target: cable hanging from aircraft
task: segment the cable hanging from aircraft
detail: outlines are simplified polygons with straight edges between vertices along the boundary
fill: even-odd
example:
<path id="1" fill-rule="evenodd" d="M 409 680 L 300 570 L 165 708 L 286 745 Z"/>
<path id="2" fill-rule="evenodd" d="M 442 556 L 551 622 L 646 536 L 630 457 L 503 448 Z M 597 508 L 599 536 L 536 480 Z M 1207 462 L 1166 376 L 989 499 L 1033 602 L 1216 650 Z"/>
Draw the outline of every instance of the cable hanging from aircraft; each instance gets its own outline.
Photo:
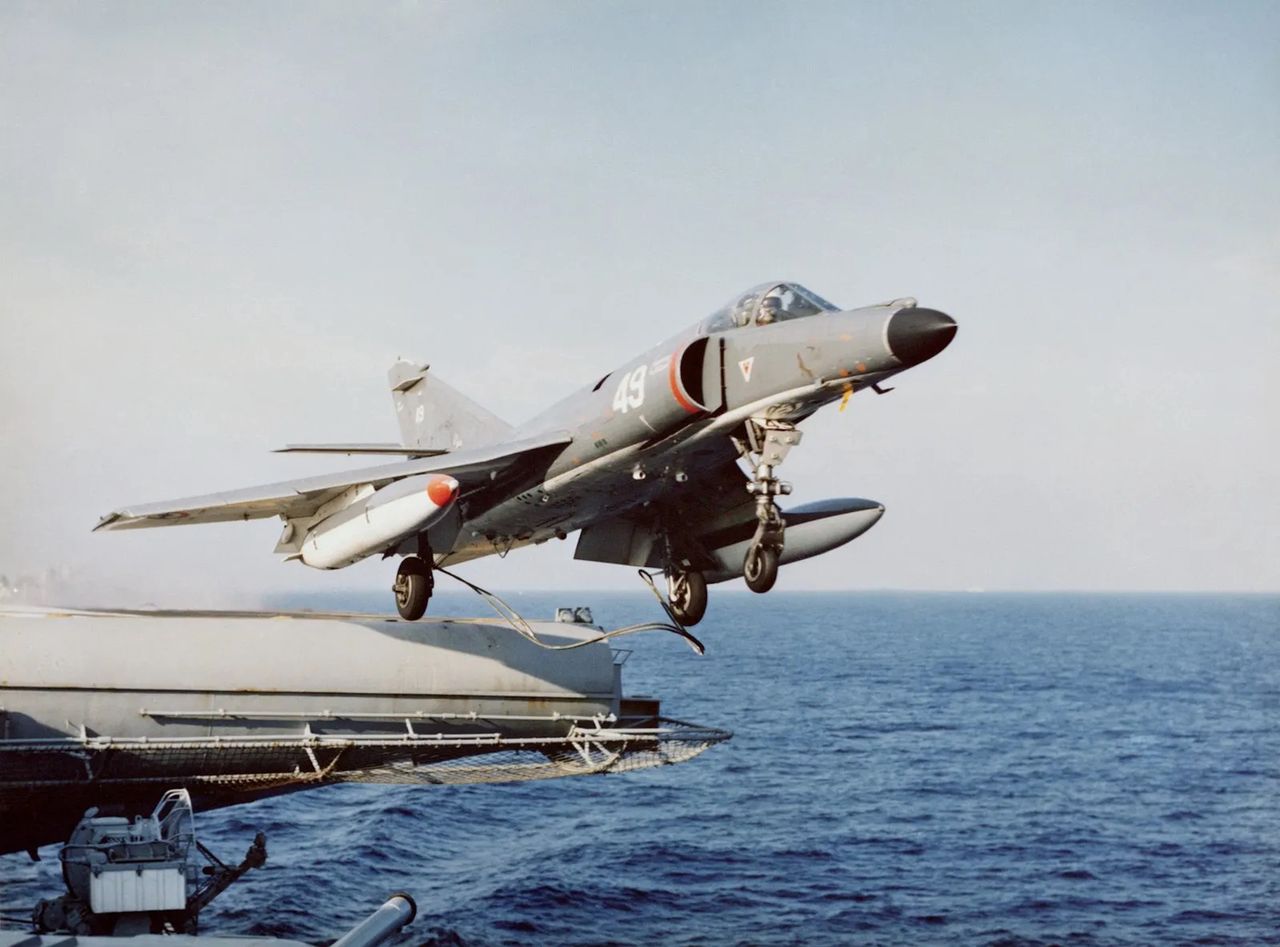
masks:
<path id="1" fill-rule="evenodd" d="M 549 644 L 541 639 L 526 620 L 512 607 L 497 595 L 438 565 L 433 569 L 455 580 L 469 588 L 481 597 L 519 634 L 538 647 L 546 650 L 561 651 L 570 650 L 630 634 L 648 631 L 665 631 L 681 637 L 699 655 L 705 655 L 705 647 L 700 640 L 685 629 L 678 621 L 648 572 L 639 569 L 639 574 L 653 592 L 666 613 L 671 619 L 671 623 L 652 621 L 627 626 L 603 633 L 595 637 L 560 645 Z"/>

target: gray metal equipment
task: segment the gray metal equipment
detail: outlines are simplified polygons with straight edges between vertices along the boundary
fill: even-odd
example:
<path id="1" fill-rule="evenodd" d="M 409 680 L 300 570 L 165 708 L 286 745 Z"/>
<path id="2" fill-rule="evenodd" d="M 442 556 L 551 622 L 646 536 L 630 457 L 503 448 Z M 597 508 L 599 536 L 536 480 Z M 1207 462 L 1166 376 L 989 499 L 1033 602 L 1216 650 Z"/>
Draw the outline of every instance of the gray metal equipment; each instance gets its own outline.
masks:
<path id="1" fill-rule="evenodd" d="M 413 921 L 417 913 L 417 906 L 412 897 L 405 893 L 401 892 L 391 896 L 386 902 L 371 915 L 346 934 L 337 940 L 331 947 L 377 947 L 390 937 Z"/>
<path id="2" fill-rule="evenodd" d="M 822 407 L 867 389 L 884 394 L 882 382 L 937 355 L 953 340 L 956 321 L 909 298 L 844 310 L 795 283 L 773 281 L 747 290 L 705 319 L 610 371 L 517 428 L 505 423 L 431 373 L 424 363 L 396 362 L 388 376 L 402 444 L 293 445 L 288 451 L 399 456 L 395 463 L 166 502 L 125 506 L 105 515 L 94 529 L 121 529 L 280 517 L 284 527 L 275 552 L 317 568 L 335 569 L 373 555 L 403 556 L 393 587 L 398 611 L 406 620 L 421 618 L 432 594 L 434 569 L 581 531 L 575 558 L 664 571 L 673 614 L 687 627 L 700 621 L 707 607 L 707 585 L 741 576 L 756 593 L 772 588 L 780 566 L 828 552 L 863 534 L 879 520 L 885 509 L 875 501 L 847 497 L 784 510 L 777 503 L 792 489 L 777 476 L 788 451 L 800 443 L 799 424 Z"/>
<path id="3" fill-rule="evenodd" d="M 408 894 L 398 893 L 393 895 L 371 915 L 334 943 L 333 947 L 381 947 L 415 919 L 417 911 L 415 902 Z M 198 940 L 187 933 L 166 934 L 150 933 L 127 934 L 133 947 L 278 947 L 310 947 L 300 942 L 272 937 L 201 935 Z M 0 947 L 117 947 L 116 935 L 76 933 L 69 927 L 56 932 L 38 929 L 34 932 L 0 930 Z"/>
<path id="4" fill-rule="evenodd" d="M 265 838 L 259 832 L 240 866 L 227 867 L 196 840 L 190 794 L 184 789 L 167 791 L 150 815 L 133 817 L 102 815 L 96 806 L 88 809 L 59 853 L 68 893 L 37 903 L 31 918 L 36 932 L 119 936 L 152 933 L 197 933 L 199 912 L 246 871 L 263 866 L 266 860 Z"/>

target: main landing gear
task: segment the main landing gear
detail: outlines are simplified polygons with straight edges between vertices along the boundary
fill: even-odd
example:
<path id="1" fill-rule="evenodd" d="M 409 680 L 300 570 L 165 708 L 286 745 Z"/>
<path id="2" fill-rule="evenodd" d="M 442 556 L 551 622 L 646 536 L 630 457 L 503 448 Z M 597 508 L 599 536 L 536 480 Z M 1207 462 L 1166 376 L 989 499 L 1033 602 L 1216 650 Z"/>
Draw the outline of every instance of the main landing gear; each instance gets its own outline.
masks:
<path id="1" fill-rule="evenodd" d="M 704 617 L 708 602 L 707 584 L 703 573 L 698 571 L 678 572 L 668 572 L 668 599 L 671 610 L 682 625 L 689 627 L 696 625 Z"/>
<path id="2" fill-rule="evenodd" d="M 753 473 L 746 490 L 756 497 L 757 528 L 744 558 L 743 573 L 746 584 L 754 592 L 767 593 L 775 584 L 785 536 L 785 522 L 776 503 L 775 497 L 791 494 L 791 485 L 775 478 L 776 468 L 781 465 L 790 449 L 799 443 L 802 435 L 792 423 L 767 419 L 748 419 L 745 425 L 745 439 L 736 439 L 740 453 L 750 462 Z"/>
<path id="3" fill-rule="evenodd" d="M 424 615 L 434 587 L 434 580 L 430 554 L 425 557 L 418 556 L 407 556 L 401 561 L 393 588 L 397 609 L 402 618 L 408 621 L 415 621 Z"/>

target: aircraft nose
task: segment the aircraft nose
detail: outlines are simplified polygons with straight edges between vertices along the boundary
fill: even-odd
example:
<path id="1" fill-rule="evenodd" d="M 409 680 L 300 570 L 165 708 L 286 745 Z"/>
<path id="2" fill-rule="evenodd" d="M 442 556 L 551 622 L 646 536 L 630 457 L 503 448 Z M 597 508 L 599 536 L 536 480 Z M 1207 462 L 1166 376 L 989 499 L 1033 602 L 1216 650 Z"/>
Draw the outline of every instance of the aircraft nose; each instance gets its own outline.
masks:
<path id="1" fill-rule="evenodd" d="M 957 330 L 957 324 L 951 317 L 940 311 L 924 308 L 906 308 L 898 311 L 890 318 L 887 334 L 887 343 L 893 355 L 902 363 L 909 366 L 915 365 L 934 357 L 949 345 Z"/>

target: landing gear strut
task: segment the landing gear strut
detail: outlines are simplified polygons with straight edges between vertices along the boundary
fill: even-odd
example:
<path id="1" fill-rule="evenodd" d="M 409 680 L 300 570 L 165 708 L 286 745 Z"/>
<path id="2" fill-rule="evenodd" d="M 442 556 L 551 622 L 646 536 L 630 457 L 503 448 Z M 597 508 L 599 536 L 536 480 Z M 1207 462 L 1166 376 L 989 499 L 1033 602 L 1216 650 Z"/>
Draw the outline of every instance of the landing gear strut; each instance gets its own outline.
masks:
<path id="1" fill-rule="evenodd" d="M 689 627 L 696 625 L 704 617 L 708 602 L 707 584 L 703 573 L 696 571 L 668 573 L 668 597 L 671 610 L 682 625 Z"/>
<path id="2" fill-rule="evenodd" d="M 415 621 L 424 615 L 433 590 L 434 582 L 430 560 L 417 556 L 407 556 L 401 561 L 393 588 L 398 612 L 402 618 L 408 621 Z"/>
<path id="3" fill-rule="evenodd" d="M 765 593 L 774 586 L 785 537 L 785 522 L 776 503 L 775 497 L 791 494 L 791 485 L 775 477 L 776 468 L 781 465 L 790 449 L 800 442 L 802 435 L 790 422 L 754 418 L 747 421 L 745 427 L 745 440 L 738 440 L 739 450 L 752 466 L 753 474 L 746 490 L 756 497 L 757 528 L 744 559 L 743 572 L 747 586 L 754 592 Z"/>

